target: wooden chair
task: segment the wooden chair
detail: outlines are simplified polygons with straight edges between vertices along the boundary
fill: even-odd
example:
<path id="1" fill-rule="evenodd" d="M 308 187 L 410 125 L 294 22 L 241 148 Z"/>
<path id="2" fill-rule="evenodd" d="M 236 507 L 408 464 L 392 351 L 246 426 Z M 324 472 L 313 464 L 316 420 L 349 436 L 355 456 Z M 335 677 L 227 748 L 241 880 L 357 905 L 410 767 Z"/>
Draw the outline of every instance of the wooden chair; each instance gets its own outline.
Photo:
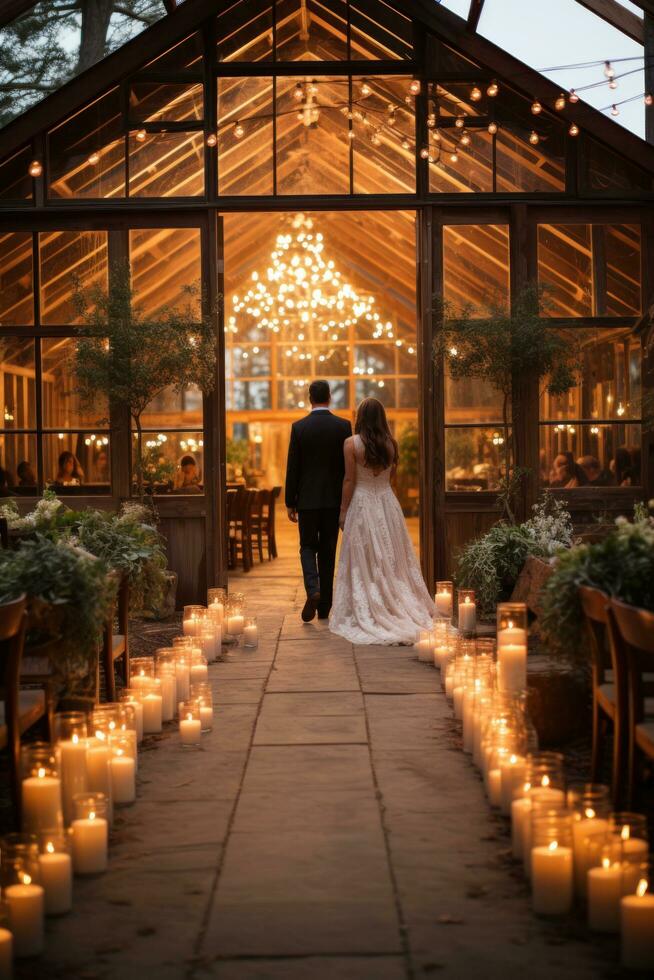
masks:
<path id="1" fill-rule="evenodd" d="M 628 703 L 627 760 L 627 805 L 631 806 L 634 798 L 638 753 L 654 761 L 654 612 L 637 608 L 612 598 L 609 608 L 609 623 L 619 655 L 623 656 L 627 665 Z"/>
<path id="2" fill-rule="evenodd" d="M 129 685 L 129 585 L 125 575 L 120 580 L 117 595 L 116 602 L 105 625 L 103 633 L 101 655 L 105 678 L 105 686 L 107 702 L 116 702 L 115 667 L 116 662 L 120 661 L 122 679 L 126 687 Z M 114 626 L 117 620 L 118 632 L 114 634 Z M 99 694 L 99 680 L 97 688 Z"/>
<path id="3" fill-rule="evenodd" d="M 0 680 L 3 703 L 3 715 L 0 719 L 0 749 L 9 748 L 11 790 L 16 826 L 20 827 L 21 791 L 20 764 L 20 741 L 23 734 L 46 714 L 46 702 L 43 690 L 20 691 L 21 658 L 23 653 L 26 623 L 26 601 L 24 596 L 20 599 L 0 605 Z"/>
<path id="4" fill-rule="evenodd" d="M 259 489 L 255 491 L 255 495 L 251 509 L 249 530 L 250 536 L 250 544 L 253 551 L 256 544 L 260 562 L 264 561 L 264 537 L 267 537 L 268 519 L 268 514 L 270 503 L 270 491 L 265 489 Z"/>
<path id="5" fill-rule="evenodd" d="M 244 489 L 235 497 L 232 514 L 233 520 L 230 520 L 230 567 L 237 568 L 240 559 L 244 572 L 250 571 L 253 563 L 253 557 L 250 527 L 252 510 L 258 490 Z"/>
<path id="6" fill-rule="evenodd" d="M 600 783 L 607 722 L 613 725 L 612 788 L 614 804 L 617 808 L 621 805 L 627 771 L 627 743 L 628 721 L 627 665 L 615 643 L 609 627 L 609 597 L 600 590 L 584 586 L 579 591 L 592 660 L 592 750 L 590 782 Z"/>
<path id="7" fill-rule="evenodd" d="M 276 525 L 275 521 L 276 501 L 281 496 L 282 486 L 275 486 L 270 492 L 270 498 L 268 510 L 268 518 L 267 535 L 269 559 L 278 557 L 276 541 Z"/>

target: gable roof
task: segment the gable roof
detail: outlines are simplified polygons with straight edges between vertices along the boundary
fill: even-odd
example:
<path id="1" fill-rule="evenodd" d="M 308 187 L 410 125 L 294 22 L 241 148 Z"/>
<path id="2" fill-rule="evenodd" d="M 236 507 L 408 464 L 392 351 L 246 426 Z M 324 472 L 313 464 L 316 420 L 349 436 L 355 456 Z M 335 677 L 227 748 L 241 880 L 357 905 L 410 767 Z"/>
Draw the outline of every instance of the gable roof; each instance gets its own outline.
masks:
<path id="1" fill-rule="evenodd" d="M 22 148 L 40 132 L 50 128 L 142 67 L 144 63 L 160 54 L 195 30 L 227 5 L 213 0 L 185 0 L 175 10 L 116 51 L 71 80 L 0 130 L 3 158 Z M 431 0 L 385 0 L 384 6 L 394 6 L 403 14 L 413 18 L 442 40 L 482 67 L 490 74 L 506 80 L 527 96 L 551 104 L 560 92 L 560 87 L 468 27 L 467 21 Z M 573 119 L 583 131 L 599 140 L 628 160 L 654 173 L 654 148 L 632 132 L 617 126 L 599 111 L 581 101 L 573 107 L 567 107 L 566 118 Z M 247 74 L 245 62 L 242 73 Z"/>

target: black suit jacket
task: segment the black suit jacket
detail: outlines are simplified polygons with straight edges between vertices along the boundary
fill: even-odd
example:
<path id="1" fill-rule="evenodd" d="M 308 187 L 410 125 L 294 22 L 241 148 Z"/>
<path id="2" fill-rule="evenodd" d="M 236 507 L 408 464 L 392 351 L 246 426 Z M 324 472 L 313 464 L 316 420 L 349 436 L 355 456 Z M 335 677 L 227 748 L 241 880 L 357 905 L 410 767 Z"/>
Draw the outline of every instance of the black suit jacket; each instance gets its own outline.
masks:
<path id="1" fill-rule="evenodd" d="M 287 464 L 285 499 L 287 508 L 299 510 L 310 510 L 341 508 L 342 485 L 345 471 L 343 449 L 344 442 L 352 433 L 351 424 L 326 410 L 317 410 L 292 425 Z"/>

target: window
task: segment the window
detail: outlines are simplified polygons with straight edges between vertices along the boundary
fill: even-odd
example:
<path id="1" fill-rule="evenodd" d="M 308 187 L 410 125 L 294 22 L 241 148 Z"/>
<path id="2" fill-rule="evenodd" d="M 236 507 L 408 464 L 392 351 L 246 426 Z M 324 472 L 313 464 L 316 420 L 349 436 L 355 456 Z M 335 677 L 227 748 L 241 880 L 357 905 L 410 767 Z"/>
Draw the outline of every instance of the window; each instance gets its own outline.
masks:
<path id="1" fill-rule="evenodd" d="M 147 132 L 143 128 L 129 133 L 129 197 L 188 197 L 204 195 L 204 135 L 202 131 L 186 132 Z"/>
<path id="2" fill-rule="evenodd" d="M 651 191 L 653 187 L 652 176 L 629 162 L 622 156 L 587 136 L 583 136 L 581 145 L 582 151 L 582 180 L 586 190 L 597 193 L 631 192 L 640 190 Z"/>
<path id="3" fill-rule="evenodd" d="M 415 98 L 410 92 L 411 79 L 406 76 L 387 76 L 371 78 L 358 77 L 352 78 L 352 92 L 353 118 L 352 122 L 354 193 L 415 193 Z M 364 97 L 365 85 L 370 89 L 369 94 Z"/>
<path id="4" fill-rule="evenodd" d="M 578 385 L 564 396 L 553 397 L 543 391 L 540 408 L 540 425 L 541 482 L 544 486 L 569 488 L 641 485 L 641 349 L 639 340 L 629 328 L 600 327 L 591 329 L 571 327 L 564 332 L 567 339 L 580 350 L 580 376 Z"/>
<path id="5" fill-rule="evenodd" d="M 33 271 L 32 257 L 33 247 L 33 235 L 28 232 L 0 232 L 0 327 L 32 325 L 34 321 Z"/>
<path id="6" fill-rule="evenodd" d="M 200 230 L 196 228 L 156 228 L 152 229 L 134 229 L 129 231 L 129 248 L 133 296 L 134 301 L 144 316 L 153 316 L 165 309 L 190 310 L 199 316 L 201 296 L 201 257 Z"/>
<path id="7" fill-rule="evenodd" d="M 233 78 L 218 78 L 218 110 L 220 122 L 218 133 L 218 187 L 220 195 L 271 195 L 273 191 L 274 160 L 273 139 L 273 81 L 272 77 Z"/>
<path id="8" fill-rule="evenodd" d="M 444 298 L 456 309 L 461 309 L 469 304 L 482 312 L 490 301 L 508 306 L 510 282 L 509 247 L 509 229 L 507 225 L 451 225 L 443 227 L 443 266 Z"/>
<path id="9" fill-rule="evenodd" d="M 276 138 L 277 194 L 348 194 L 350 189 L 348 123 L 347 115 L 348 97 L 348 78 L 309 77 L 277 77 L 275 110 L 277 119 Z"/>
<path id="10" fill-rule="evenodd" d="M 96 285 L 106 291 L 108 272 L 107 232 L 95 232 L 55 231 L 38 233 L 41 288 L 41 323 L 45 325 L 77 324 L 81 322 L 74 304 L 75 291 L 77 287 L 87 290 Z"/>
<path id="11" fill-rule="evenodd" d="M 31 148 L 27 147 L 21 150 L 4 160 L 0 161 L 0 200 L 22 202 L 30 200 L 33 195 L 33 180 L 29 174 L 28 169 L 33 156 Z"/>
<path id="12" fill-rule="evenodd" d="M 50 185 L 49 196 L 53 198 L 102 198 L 125 197 L 125 156 L 124 133 L 119 90 L 114 89 L 67 119 L 48 134 L 49 166 Z"/>

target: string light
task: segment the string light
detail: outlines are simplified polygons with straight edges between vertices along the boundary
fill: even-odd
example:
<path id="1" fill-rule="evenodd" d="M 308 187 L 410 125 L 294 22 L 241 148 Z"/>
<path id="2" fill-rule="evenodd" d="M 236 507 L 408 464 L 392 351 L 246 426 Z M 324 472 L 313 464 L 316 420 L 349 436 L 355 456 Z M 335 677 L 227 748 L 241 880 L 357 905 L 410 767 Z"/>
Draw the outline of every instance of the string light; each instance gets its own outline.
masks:
<path id="1" fill-rule="evenodd" d="M 618 88 L 618 81 L 614 78 L 613 78 L 609 81 L 608 85 L 609 89 L 610 89 L 614 90 Z"/>
<path id="2" fill-rule="evenodd" d="M 217 145 L 217 135 L 214 133 L 209 133 L 206 138 L 206 146 L 213 147 Z"/>
<path id="3" fill-rule="evenodd" d="M 429 149 L 426 147 L 422 147 L 420 151 L 420 157 L 423 159 L 428 159 L 429 155 Z"/>
<path id="4" fill-rule="evenodd" d="M 367 97 L 371 94 L 372 90 L 367 80 L 365 78 L 361 84 L 360 89 L 360 93 L 363 98 Z"/>
<path id="5" fill-rule="evenodd" d="M 450 155 L 450 161 L 453 163 L 457 163 L 459 158 L 457 153 L 455 149 Z"/>
<path id="6" fill-rule="evenodd" d="M 100 159 L 100 155 L 98 151 L 94 151 L 89 155 L 87 163 L 94 165 L 98 163 Z"/>
<path id="7" fill-rule="evenodd" d="M 498 129 L 498 126 L 496 122 L 492 121 L 488 124 L 488 130 L 489 134 L 493 135 L 497 133 Z"/>
<path id="8" fill-rule="evenodd" d="M 470 99 L 474 102 L 479 102 L 482 98 L 482 92 L 480 88 L 475 85 L 472 89 L 470 93 Z"/>
<path id="9" fill-rule="evenodd" d="M 607 79 L 613 79 L 615 76 L 615 71 L 612 66 L 610 61 L 605 61 L 604 66 L 604 74 Z"/>
<path id="10" fill-rule="evenodd" d="M 409 139 L 405 137 L 402 141 L 401 144 L 402 148 L 406 150 L 409 150 L 411 146 Z"/>
<path id="11" fill-rule="evenodd" d="M 244 135 L 245 131 L 243 125 L 239 121 L 235 121 L 233 129 L 233 136 L 237 139 L 241 139 Z"/>
<path id="12" fill-rule="evenodd" d="M 572 122 L 570 126 L 568 132 L 570 136 L 576 137 L 579 133 L 579 128 L 576 123 Z"/>
<path id="13" fill-rule="evenodd" d="M 499 89 L 498 83 L 494 79 L 487 89 L 487 95 L 492 98 L 496 97 L 498 93 Z"/>
<path id="14" fill-rule="evenodd" d="M 650 106 L 654 104 L 654 98 L 651 93 L 646 93 L 644 96 L 644 103 L 646 106 Z"/>
<path id="15" fill-rule="evenodd" d="M 41 162 L 36 159 L 31 161 L 29 165 L 28 170 L 29 175 L 35 178 L 40 177 L 43 172 L 43 168 Z"/>
<path id="16" fill-rule="evenodd" d="M 427 127 L 431 129 L 431 128 L 435 128 L 437 122 L 435 113 L 430 112 L 427 117 Z"/>
<path id="17" fill-rule="evenodd" d="M 576 103 L 579 101 L 579 97 L 576 92 L 574 88 L 572 88 L 569 92 L 568 99 L 570 103 Z"/>
<path id="18" fill-rule="evenodd" d="M 300 102 L 304 100 L 304 86 L 299 81 L 294 87 L 293 92 L 293 96 L 294 100 Z"/>
<path id="19" fill-rule="evenodd" d="M 566 104 L 566 100 L 565 96 L 562 92 L 557 98 L 554 104 L 555 111 L 561 111 L 565 108 Z"/>
<path id="20" fill-rule="evenodd" d="M 141 129 L 135 132 L 135 139 L 140 142 L 144 142 L 146 139 L 146 131 L 143 129 Z"/>
<path id="21" fill-rule="evenodd" d="M 463 116 L 457 116 L 455 123 L 456 128 L 463 129 L 465 125 L 465 117 Z"/>
<path id="22" fill-rule="evenodd" d="M 412 80 L 409 86 L 409 92 L 413 95 L 418 95 L 421 90 L 421 85 L 420 80 L 416 79 L 412 79 Z"/>
<path id="23" fill-rule="evenodd" d="M 536 99 L 531 106 L 531 112 L 535 115 L 539 115 L 542 111 L 542 107 L 541 103 Z"/>
<path id="24" fill-rule="evenodd" d="M 618 107 L 616 106 L 618 105 L 613 104 L 611 108 L 611 115 L 615 117 L 619 116 L 620 112 Z"/>
<path id="25" fill-rule="evenodd" d="M 461 145 L 466 146 L 470 145 L 471 141 L 471 138 L 467 131 L 464 130 L 461 136 Z"/>
<path id="26" fill-rule="evenodd" d="M 529 140 L 530 144 L 535 146 L 539 143 L 540 139 L 539 135 L 536 131 L 532 131 L 529 136 Z"/>

